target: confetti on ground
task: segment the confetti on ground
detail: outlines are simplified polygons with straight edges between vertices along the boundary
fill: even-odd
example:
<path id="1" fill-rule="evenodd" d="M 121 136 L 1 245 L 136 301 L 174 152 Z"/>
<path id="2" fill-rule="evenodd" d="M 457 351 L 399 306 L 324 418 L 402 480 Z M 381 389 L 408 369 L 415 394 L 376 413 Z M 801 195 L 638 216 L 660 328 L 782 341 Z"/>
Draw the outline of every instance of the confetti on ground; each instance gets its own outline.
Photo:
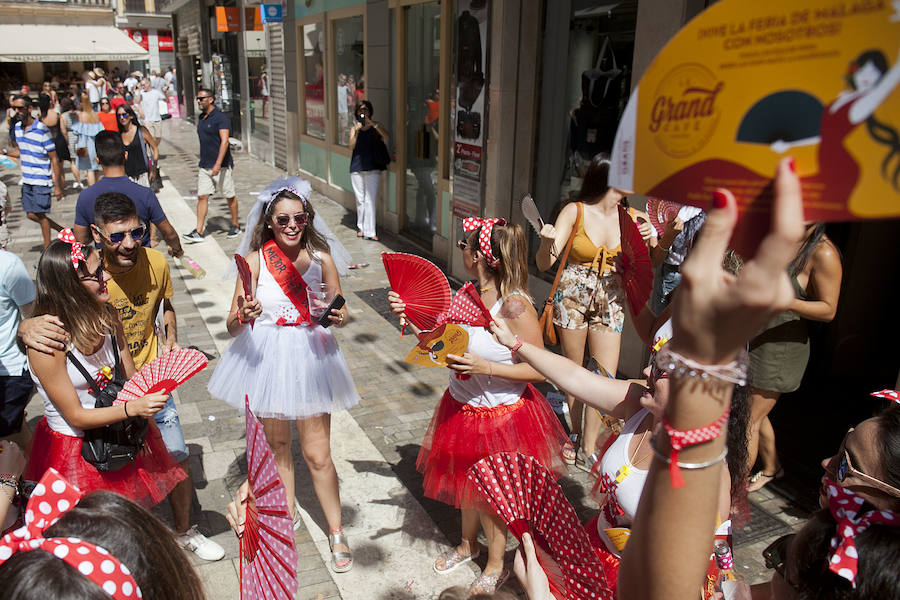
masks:
<path id="1" fill-rule="evenodd" d="M 365 262 L 367 263 L 358 263 L 352 264 L 348 266 L 348 269 L 357 269 L 367 267 L 369 266 L 369 263 Z"/>

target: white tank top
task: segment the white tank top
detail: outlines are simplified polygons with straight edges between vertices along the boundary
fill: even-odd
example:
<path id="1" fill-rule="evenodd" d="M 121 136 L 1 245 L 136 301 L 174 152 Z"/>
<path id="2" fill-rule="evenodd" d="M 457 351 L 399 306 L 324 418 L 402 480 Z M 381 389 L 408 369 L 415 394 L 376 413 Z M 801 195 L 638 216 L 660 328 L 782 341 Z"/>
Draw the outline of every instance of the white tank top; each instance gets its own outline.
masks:
<path id="1" fill-rule="evenodd" d="M 257 283 L 256 298 L 260 301 L 262 308 L 262 313 L 256 320 L 255 325 L 274 325 L 282 318 L 287 323 L 296 323 L 300 317 L 299 312 L 276 281 L 267 267 L 260 249 L 259 253 L 260 269 Z M 309 286 L 316 286 L 322 283 L 322 271 L 321 264 L 315 260 L 316 254 L 311 253 L 311 259 L 308 268 L 301 275 L 305 283 Z"/>
<path id="2" fill-rule="evenodd" d="M 526 382 L 514 381 L 495 376 L 473 374 L 467 379 L 459 379 L 455 373 L 451 373 L 449 387 L 450 394 L 458 402 L 475 407 L 486 408 L 516 404 L 527 386 Z M 468 351 L 488 361 L 510 365 L 514 364 L 511 351 L 496 341 L 491 333 L 486 328 L 460 325 L 469 334 Z M 490 310 L 491 316 L 497 316 L 504 300 L 499 299 Z M 512 293 L 524 296 L 520 291 Z"/>
<path id="3" fill-rule="evenodd" d="M 648 470 L 633 468 L 629 454 L 629 445 L 636 429 L 648 414 L 648 410 L 643 408 L 627 420 L 619 436 L 609 447 L 601 459 L 601 476 L 606 476 L 615 481 L 617 472 L 625 465 L 629 472 L 615 487 L 615 499 L 619 507 L 623 510 L 625 514 L 619 516 L 617 523 L 611 523 L 606 526 L 630 526 L 636 513 L 642 491 L 648 475 Z M 651 450 L 649 435 L 640 449 L 640 457 Z M 601 511 L 601 518 L 598 522 L 598 526 L 602 525 L 604 511 Z"/>
<path id="4" fill-rule="evenodd" d="M 115 361 L 115 351 L 112 336 L 108 335 L 100 349 L 96 353 L 86 356 L 71 345 L 69 349 L 95 381 L 102 367 L 107 366 L 114 369 Z M 75 437 L 83 437 L 83 431 L 73 427 L 68 423 L 48 396 L 45 390 L 29 365 L 30 371 L 38 393 L 43 401 L 44 414 L 51 429 L 62 434 Z M 66 358 L 66 370 L 83 408 L 88 409 L 94 409 L 96 399 L 90 393 L 91 389 L 89 384 L 79 370 Z"/>

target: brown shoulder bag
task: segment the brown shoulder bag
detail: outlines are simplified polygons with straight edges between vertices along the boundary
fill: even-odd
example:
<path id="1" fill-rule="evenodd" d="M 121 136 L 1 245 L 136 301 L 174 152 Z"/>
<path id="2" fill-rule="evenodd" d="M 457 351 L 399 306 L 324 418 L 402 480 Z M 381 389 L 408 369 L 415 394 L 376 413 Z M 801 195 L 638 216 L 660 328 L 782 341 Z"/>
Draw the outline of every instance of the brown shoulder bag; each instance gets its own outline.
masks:
<path id="1" fill-rule="evenodd" d="M 583 218 L 583 208 L 582 203 L 577 202 L 577 217 L 575 222 L 572 227 L 563 255 L 559 259 L 557 271 L 553 284 L 545 303 L 543 311 L 539 320 L 539 325 L 543 335 L 544 343 L 547 346 L 552 346 L 557 344 L 557 335 L 555 327 L 553 323 L 553 299 L 556 291 L 563 271 L 567 263 L 567 259 L 572 245 L 576 230 L 580 224 Z"/>

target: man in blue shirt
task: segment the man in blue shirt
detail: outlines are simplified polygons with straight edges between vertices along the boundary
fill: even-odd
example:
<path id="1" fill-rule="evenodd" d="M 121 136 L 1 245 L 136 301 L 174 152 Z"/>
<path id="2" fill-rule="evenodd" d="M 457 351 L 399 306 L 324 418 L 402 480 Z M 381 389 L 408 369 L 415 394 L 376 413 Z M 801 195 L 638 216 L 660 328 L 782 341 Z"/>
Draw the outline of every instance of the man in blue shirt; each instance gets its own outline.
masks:
<path id="1" fill-rule="evenodd" d="M 87 244 L 93 241 L 89 226 L 94 223 L 94 204 L 98 196 L 105 193 L 117 192 L 128 196 L 136 206 L 139 220 L 143 223 L 156 225 L 168 245 L 170 254 L 174 257 L 179 257 L 184 253 L 177 233 L 168 221 L 153 191 L 130 180 L 125 173 L 126 150 L 119 133 L 110 131 L 104 131 L 97 134 L 95 139 L 96 155 L 105 175 L 97 183 L 84 189 L 79 195 L 76 206 L 74 233 L 79 242 Z M 147 227 L 140 245 L 149 246 L 149 228 Z"/>
<path id="2" fill-rule="evenodd" d="M 28 429 L 23 430 L 25 408 L 34 387 L 27 366 L 26 357 L 17 345 L 16 332 L 21 319 L 29 316 L 35 296 L 35 288 L 23 263 L 17 256 L 5 250 L 0 250 L 0 438 L 16 436 L 19 443 L 26 447 L 28 440 Z M 23 435 L 17 436 L 21 430 Z"/>
<path id="3" fill-rule="evenodd" d="M 209 198 L 218 188 L 227 200 L 231 216 L 232 225 L 227 235 L 230 239 L 241 234 L 238 217 L 238 210 L 232 173 L 233 163 L 229 147 L 230 121 L 228 117 L 214 106 L 214 92 L 205 88 L 199 88 L 196 99 L 201 113 L 196 124 L 200 146 L 200 154 L 198 182 L 197 225 L 193 231 L 182 236 L 190 243 L 203 241 L 204 224 L 207 215 Z"/>
<path id="4" fill-rule="evenodd" d="M 16 96 L 11 105 L 16 111 L 20 119 L 15 125 L 15 147 L 2 153 L 21 158 L 22 180 L 22 205 L 27 217 L 41 226 L 44 248 L 50 244 L 50 228 L 60 230 L 63 228 L 47 216 L 51 207 L 51 189 L 58 200 L 63 200 L 63 178 L 61 168 L 56 154 L 54 141 L 47 126 L 32 116 L 30 100 L 23 96 Z"/>

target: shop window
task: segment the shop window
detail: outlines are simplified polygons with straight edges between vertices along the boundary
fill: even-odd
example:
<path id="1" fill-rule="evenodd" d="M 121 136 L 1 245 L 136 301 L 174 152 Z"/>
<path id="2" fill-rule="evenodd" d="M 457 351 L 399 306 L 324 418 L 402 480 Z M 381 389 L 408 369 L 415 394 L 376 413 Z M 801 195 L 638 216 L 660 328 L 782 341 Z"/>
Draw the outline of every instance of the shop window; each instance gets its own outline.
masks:
<path id="1" fill-rule="evenodd" d="M 349 142 L 349 134 L 355 120 L 354 107 L 357 102 L 366 98 L 365 89 L 364 60 L 364 28 L 362 15 L 333 20 L 335 81 L 335 143 L 346 147 Z M 382 111 L 388 107 L 380 107 Z"/>
<path id="2" fill-rule="evenodd" d="M 320 22 L 303 25 L 302 47 L 303 52 L 304 94 L 305 118 L 305 134 L 309 136 L 323 140 L 325 139 L 325 126 L 324 77 L 325 73 L 324 64 L 325 37 L 324 28 Z"/>

